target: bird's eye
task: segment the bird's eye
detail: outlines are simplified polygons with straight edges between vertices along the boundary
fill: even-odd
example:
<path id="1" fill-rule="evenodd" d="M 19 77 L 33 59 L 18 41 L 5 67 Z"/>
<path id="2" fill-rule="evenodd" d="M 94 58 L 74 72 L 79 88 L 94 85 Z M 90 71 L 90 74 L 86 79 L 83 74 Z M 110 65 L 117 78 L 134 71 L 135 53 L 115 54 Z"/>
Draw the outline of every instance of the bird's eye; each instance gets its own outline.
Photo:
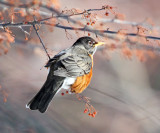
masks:
<path id="1" fill-rule="evenodd" d="M 88 41 L 89 46 L 90 45 L 93 45 L 93 42 L 92 41 Z"/>

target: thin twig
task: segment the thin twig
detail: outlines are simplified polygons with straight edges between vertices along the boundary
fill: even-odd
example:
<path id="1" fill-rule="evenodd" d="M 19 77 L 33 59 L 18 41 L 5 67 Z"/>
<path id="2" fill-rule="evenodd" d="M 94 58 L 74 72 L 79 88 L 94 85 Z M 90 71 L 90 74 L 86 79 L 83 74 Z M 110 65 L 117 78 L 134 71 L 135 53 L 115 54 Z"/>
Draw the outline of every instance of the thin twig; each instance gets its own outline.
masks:
<path id="1" fill-rule="evenodd" d="M 34 23 L 33 26 L 33 27 L 36 32 L 37 35 L 45 51 L 50 61 L 50 59 L 51 59 L 44 44 L 41 38 L 35 25 Z"/>

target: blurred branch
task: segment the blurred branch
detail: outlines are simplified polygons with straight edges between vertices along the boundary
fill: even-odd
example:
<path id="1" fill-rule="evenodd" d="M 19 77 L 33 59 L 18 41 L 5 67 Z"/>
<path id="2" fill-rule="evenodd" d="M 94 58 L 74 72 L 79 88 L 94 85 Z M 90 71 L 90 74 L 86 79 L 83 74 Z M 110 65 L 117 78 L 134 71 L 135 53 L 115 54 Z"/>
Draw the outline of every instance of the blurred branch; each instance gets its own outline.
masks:
<path id="1" fill-rule="evenodd" d="M 53 15 L 50 17 L 46 19 L 48 20 L 54 18 L 52 17 L 58 18 L 62 18 L 67 20 L 68 21 L 73 22 L 71 23 L 76 23 L 78 22 L 70 18 L 69 17 L 68 15 L 64 15 L 64 14 L 59 12 L 59 11 L 52 7 L 50 7 L 42 3 L 39 3 L 39 7 L 46 9 L 52 12 L 53 13 L 57 14 L 57 16 L 53 16 Z M 27 4 L 21 4 L 17 5 L 2 1 L 0 1 L 0 5 L 1 4 L 11 7 L 15 7 L 24 8 L 26 9 L 35 5 L 35 3 L 33 2 L 31 2 Z"/>
<path id="2" fill-rule="evenodd" d="M 135 25 L 135 27 L 138 26 L 144 26 L 142 27 L 149 28 L 151 30 L 155 29 L 156 30 L 160 30 L 160 27 L 158 26 L 154 26 L 150 24 L 144 22 L 146 21 L 146 20 L 142 22 L 139 22 L 127 21 L 114 18 L 113 19 L 107 18 L 103 19 L 105 18 L 97 18 L 97 21 L 103 23 L 113 23 L 125 25 L 130 25 L 134 27 Z M 72 14 L 68 15 L 67 16 L 69 17 L 81 15 L 86 14 L 90 14 L 90 12 L 95 11 L 99 11 L 104 10 L 104 8 L 101 8 L 97 9 L 91 9 L 85 10 L 82 12 L 78 13 L 72 12 Z M 51 13 L 45 12 L 46 11 L 36 10 L 40 15 L 49 17 L 48 19 L 63 17 L 66 17 L 66 15 L 55 16 Z M 24 11 L 28 10 L 26 11 L 29 12 L 31 15 L 35 10 L 31 8 L 28 9 L 24 9 Z M 21 8 L 15 8 L 16 12 L 17 11 L 21 10 Z M 78 19 L 77 17 L 76 20 L 83 19 L 81 17 Z"/>
<path id="3" fill-rule="evenodd" d="M 97 35 L 98 35 L 105 36 L 100 34 L 102 33 L 113 34 L 119 34 L 119 31 L 104 30 L 98 30 L 92 29 L 88 27 L 81 28 L 71 27 L 65 26 L 58 24 L 54 25 L 59 28 L 65 29 L 68 30 L 73 30 L 86 31 L 94 33 Z M 141 35 L 136 33 L 126 33 L 125 36 L 130 36 L 135 37 L 139 36 L 137 37 L 143 37 L 147 39 L 158 40 L 160 40 L 160 37 L 150 36 Z M 44 23 L 47 24 L 49 23 Z"/>
<path id="4" fill-rule="evenodd" d="M 130 25 L 134 27 L 135 25 L 135 27 L 138 26 L 142 26 L 146 28 L 149 28 L 151 30 L 155 29 L 156 30 L 160 30 L 160 27 L 159 26 L 155 26 L 144 22 L 146 22 L 146 20 L 145 20 L 141 22 L 139 22 L 127 21 L 114 18 L 113 19 L 105 18 L 106 19 L 102 18 L 98 18 L 97 22 L 98 20 L 98 22 L 107 23 L 113 23 L 125 25 Z"/>
<path id="5" fill-rule="evenodd" d="M 55 17 L 57 18 L 61 17 L 68 20 L 69 21 L 75 23 L 77 23 L 77 21 L 70 18 L 70 16 L 79 15 L 81 15 L 87 12 L 98 11 L 104 10 L 110 8 L 109 6 L 103 6 L 102 8 L 96 9 L 89 9 L 79 13 L 74 13 L 70 15 L 67 15 L 63 14 L 63 10 L 61 14 L 58 10 L 54 9 L 56 8 L 46 6 L 45 4 L 39 3 L 39 6 L 57 14 L 57 16 L 53 16 L 53 15 L 50 17 L 36 21 L 27 22 L 15 23 L 11 23 L 11 22 L 0 24 L 0 28 L 9 27 L 26 26 L 32 26 L 34 24 L 45 24 L 54 26 L 52 25 L 54 24 L 50 24 L 46 22 L 43 22 L 49 20 Z M 87 25 L 80 24 L 82 28 L 78 28 L 74 27 L 64 26 L 59 24 L 55 24 L 55 27 L 67 30 L 73 30 L 86 31 L 94 33 L 97 35 L 104 36 L 102 33 L 112 34 L 116 34 L 120 33 L 118 31 L 104 30 L 100 30 L 92 29 L 86 26 Z M 23 4 L 15 5 L 7 2 L 1 1 L 0 0 L 0 4 L 3 4 L 7 6 L 23 8 L 27 8 L 36 5 L 32 2 L 31 2 L 27 4 Z M 126 21 L 119 20 L 115 19 L 111 19 L 109 20 L 105 19 L 104 22 L 110 22 L 122 24 L 129 24 L 135 26 L 139 25 L 143 25 L 143 23 L 130 22 Z M 141 35 L 137 33 L 127 33 L 124 35 L 129 36 L 137 37 L 137 36 L 146 38 L 147 39 L 160 40 L 160 37 L 150 36 Z"/>
<path id="6" fill-rule="evenodd" d="M 102 30 L 98 30 L 92 29 L 88 27 L 80 28 L 73 27 L 60 25 L 59 23 L 57 24 L 51 24 L 47 22 L 46 21 L 46 17 L 45 19 L 30 21 L 26 22 L 14 23 L 9 23 L 11 22 L 0 24 L 0 28 L 4 29 L 6 27 L 21 27 L 21 30 L 23 26 L 33 26 L 37 24 L 43 24 L 53 26 L 53 25 L 58 28 L 66 30 L 72 30 L 85 31 L 93 33 L 97 35 L 104 36 L 106 36 L 102 33 L 112 34 L 110 35 L 112 36 L 108 35 L 105 37 L 116 40 L 121 40 L 117 37 L 111 35 L 115 35 L 120 34 L 116 31 Z M 149 45 L 143 44 L 133 41 L 132 41 L 127 38 L 124 41 L 128 43 L 128 47 L 131 49 L 144 49 L 150 51 L 156 52 L 159 53 L 160 51 L 160 47 L 156 46 Z M 131 33 L 128 33 L 124 35 L 127 36 L 138 36 L 143 37 L 147 39 L 160 40 L 160 37 L 148 36 L 142 36 L 138 34 Z M 120 48 L 118 49 L 125 47 L 120 45 L 115 47 L 118 48 Z M 104 48 L 107 48 L 107 44 L 106 47 Z M 47 55 L 48 57 L 48 54 Z"/>
<path id="7" fill-rule="evenodd" d="M 46 4 L 38 2 L 38 3 L 31 2 L 29 3 L 16 5 L 8 2 L 0 1 L 0 4 L 2 4 L 6 6 L 13 7 L 23 8 L 26 10 L 35 11 L 29 7 L 34 7 L 34 5 L 48 10 L 52 12 L 52 15 L 49 15 L 49 13 L 47 18 L 31 21 L 27 21 L 18 23 L 9 22 L 0 24 L 0 28 L 4 29 L 7 27 L 17 27 L 21 29 L 24 32 L 28 34 L 22 27 L 27 26 L 33 26 L 33 27 L 37 24 L 41 24 L 48 25 L 62 29 L 66 30 L 81 31 L 94 33 L 96 36 L 97 38 L 97 35 L 115 40 L 117 40 L 121 41 L 121 38 L 119 38 L 115 35 L 123 34 L 119 32 L 121 31 L 117 31 L 109 30 L 110 29 L 103 30 L 92 28 L 79 22 L 78 21 L 71 18 L 72 16 L 85 15 L 89 15 L 90 13 L 91 12 L 105 10 L 112 10 L 112 7 L 111 7 L 107 5 L 102 7 L 103 8 L 95 9 L 90 9 L 82 11 L 78 11 L 75 9 L 71 9 L 71 14 L 65 14 L 65 10 L 61 12 L 58 11 L 58 10 L 51 6 L 47 6 Z M 144 34 L 140 34 L 139 32 L 135 33 L 125 33 L 122 35 L 126 37 L 125 38 L 124 41 L 128 43 L 131 48 L 135 48 L 148 50 L 155 51 L 160 51 L 160 49 L 157 45 L 157 47 L 143 44 L 129 40 L 128 38 L 129 36 L 134 37 L 141 37 L 147 40 L 147 39 L 156 40 L 160 40 L 160 37 L 152 36 L 148 36 Z M 99 18 L 98 21 L 106 23 L 106 22 L 110 23 L 127 24 L 133 26 L 140 26 L 138 25 L 145 26 L 149 26 L 150 28 L 154 28 L 152 26 L 148 24 L 148 25 L 143 22 L 139 23 L 126 21 L 122 20 L 114 19 L 103 19 Z M 70 21 L 71 22 L 75 24 L 77 24 L 81 27 L 69 26 L 65 26 L 59 23 L 51 23 L 48 21 L 55 18 L 58 19 L 58 18 L 62 18 L 68 21 L 68 25 Z M 47 13 L 43 11 L 38 10 L 40 14 L 46 15 L 47 17 Z M 39 38 L 42 44 L 43 45 L 42 41 L 39 35 Z M 122 46 L 118 46 L 119 48 L 123 48 Z M 57 15 L 53 15 L 54 12 Z"/>
<path id="8" fill-rule="evenodd" d="M 53 16 L 53 13 L 52 16 L 48 13 L 40 10 L 38 11 L 40 15 L 51 16 L 50 18 L 62 18 L 69 19 L 69 17 L 82 15 L 87 14 L 91 15 L 91 12 L 100 11 L 105 10 L 113 8 L 108 5 L 104 6 L 103 6 L 100 8 L 93 9 L 89 9 L 82 11 L 77 11 L 74 7 L 74 9 L 67 10 L 65 11 L 69 11 L 72 13 L 70 14 L 64 14 L 65 10 L 62 10 L 61 14 L 58 10 L 57 10 L 52 7 L 48 7 L 48 6 L 42 3 L 39 3 L 39 6 L 57 14 L 57 16 Z M 158 29 L 156 30 L 160 29 L 160 27 L 158 26 L 154 26 L 150 24 L 145 23 L 145 21 L 141 22 L 138 23 L 138 22 L 127 21 L 114 18 L 112 19 L 104 18 L 106 19 L 102 18 L 98 18 L 97 21 L 105 23 L 110 23 L 125 24 L 133 26 L 141 26 L 146 27 L 152 29 Z M 12 7 L 25 8 L 26 10 L 35 11 L 32 9 L 28 7 L 32 7 L 36 4 L 33 2 L 32 2 L 25 4 L 21 4 L 17 5 L 2 1 L 0 1 L 0 4 L 2 4 L 6 6 Z M 72 20 L 74 19 L 70 19 L 72 23 L 73 22 L 76 22 Z"/>
<path id="9" fill-rule="evenodd" d="M 7 2 L 6 2 L 2 0 L 1 2 L 0 0 L 0 4 L 1 4 L 11 7 L 15 7 L 24 8 L 28 8 L 34 5 L 34 4 L 35 3 L 31 2 L 27 4 L 20 4 L 18 5 Z"/>
<path id="10" fill-rule="evenodd" d="M 130 101 L 130 103 L 128 100 L 122 99 L 115 97 L 114 96 L 100 90 L 96 88 L 89 86 L 88 89 L 89 89 L 96 92 L 100 93 L 101 95 L 105 95 L 103 96 L 109 97 L 115 100 L 128 106 L 135 109 L 135 107 L 138 112 L 138 110 L 137 109 L 141 110 L 144 114 L 145 112 L 146 117 L 142 119 L 138 120 L 135 121 L 143 121 L 143 120 L 148 118 L 149 119 L 154 118 L 159 121 L 160 121 L 160 118 L 156 115 L 149 111 L 143 107 L 137 104 Z M 159 124 L 160 126 L 160 123 Z"/>
<path id="11" fill-rule="evenodd" d="M 85 13 L 93 12 L 94 11 L 98 11 L 105 10 L 109 7 L 107 6 L 102 6 L 102 8 L 94 9 L 88 9 L 81 12 L 71 12 L 74 14 L 67 15 L 63 14 L 63 10 L 62 13 L 58 12 L 57 10 L 52 7 L 50 7 L 42 3 L 39 3 L 39 6 L 43 8 L 47 9 L 60 15 L 61 16 L 54 16 L 58 18 L 59 17 L 69 17 L 79 15 L 83 15 Z M 12 7 L 27 8 L 34 6 L 35 4 L 36 3 L 32 2 L 25 4 L 20 4 L 18 5 L 9 3 L 9 2 L 0 1 L 0 4 L 2 4 L 6 6 Z"/>
<path id="12" fill-rule="evenodd" d="M 61 17 L 67 19 L 69 19 L 69 17 L 81 15 L 88 14 L 90 15 L 91 12 L 100 11 L 110 9 L 112 9 L 112 7 L 108 5 L 103 6 L 100 8 L 93 9 L 89 9 L 82 11 L 77 11 L 74 7 L 74 9 L 67 10 L 65 11 L 69 11 L 72 13 L 70 14 L 64 14 L 65 9 L 64 11 L 63 9 L 61 13 L 53 7 L 50 7 L 46 5 L 45 4 L 40 2 L 36 4 L 33 2 L 32 2 L 25 4 L 19 4 L 19 5 L 8 3 L 9 2 L 0 1 L 0 4 L 2 4 L 6 6 L 13 7 L 24 8 L 26 9 L 29 10 L 31 9 L 30 8 L 28 7 L 32 7 L 35 5 L 39 5 L 38 6 L 46 9 L 57 14 L 59 16 L 52 16 L 51 18 L 55 17 L 57 18 Z M 98 21 L 106 23 L 111 23 L 126 24 L 134 26 L 145 26 L 143 27 L 150 26 L 148 27 L 153 28 L 153 26 L 144 23 L 145 21 L 139 23 L 135 22 L 128 21 L 116 19 L 115 18 L 113 19 L 109 19 L 105 18 L 105 19 L 98 18 Z M 42 15 L 46 15 L 49 13 L 43 12 L 45 11 L 40 11 L 40 14 Z M 159 27 L 155 27 L 158 28 L 159 30 Z M 74 21 L 71 19 L 70 19 L 70 20 Z M 33 10 L 32 8 L 31 10 Z"/>
<path id="13" fill-rule="evenodd" d="M 92 90 L 99 93 L 103 95 L 111 98 L 124 104 L 128 104 L 126 102 L 116 97 L 114 97 L 114 96 L 100 90 L 96 88 L 89 86 L 88 89 Z"/>
<path id="14" fill-rule="evenodd" d="M 86 26 L 84 28 L 80 28 L 67 26 L 60 25 L 59 23 L 54 25 L 54 24 L 51 24 L 47 22 L 43 22 L 48 20 L 48 18 L 44 18 L 46 19 L 43 19 L 35 21 L 22 22 L 18 23 L 11 23 L 11 22 L 0 24 L 0 28 L 11 27 L 27 26 L 31 26 L 35 24 L 44 24 L 53 26 L 53 25 L 58 28 L 64 29 L 67 30 L 73 30 L 86 31 L 94 33 L 97 35 L 104 36 L 102 33 L 113 34 L 119 34 L 119 31 L 103 30 L 98 30 L 92 29 Z M 137 33 L 126 33 L 125 36 L 129 36 L 138 37 L 136 36 L 141 37 L 143 37 L 147 39 L 158 40 L 160 40 L 160 37 L 150 36 L 141 35 Z"/>

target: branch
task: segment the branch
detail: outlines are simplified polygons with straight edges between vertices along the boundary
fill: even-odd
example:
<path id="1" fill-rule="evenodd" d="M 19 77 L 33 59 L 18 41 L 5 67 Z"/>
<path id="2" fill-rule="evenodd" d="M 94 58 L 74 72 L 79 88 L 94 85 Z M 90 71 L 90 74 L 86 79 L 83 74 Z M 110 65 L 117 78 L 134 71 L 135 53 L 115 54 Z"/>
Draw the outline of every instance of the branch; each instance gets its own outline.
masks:
<path id="1" fill-rule="evenodd" d="M 58 17 L 69 17 L 79 15 L 84 15 L 82 14 L 87 13 L 95 11 L 101 11 L 106 9 L 108 7 L 106 6 L 101 7 L 103 8 L 92 9 L 88 9 L 78 13 L 79 12 L 75 13 L 73 11 L 73 14 L 67 15 L 63 14 L 63 10 L 62 13 L 59 12 L 55 9 L 51 7 L 49 7 L 42 3 L 39 3 L 39 6 L 43 8 L 47 9 L 60 15 L 61 16 L 55 16 Z M 35 5 L 34 2 L 26 3 L 28 4 L 21 4 L 17 5 L 2 1 L 0 1 L 0 4 L 2 4 L 6 6 L 12 7 L 27 8 L 31 7 Z"/>
<path id="2" fill-rule="evenodd" d="M 132 50 L 133 49 L 142 50 L 151 51 L 157 54 L 160 54 L 160 47 L 158 46 L 148 45 L 133 41 L 132 41 L 127 38 L 122 42 L 127 42 L 127 43 L 125 46 L 121 45 L 115 45 L 116 50 L 117 49 L 121 49 L 126 48 L 126 46 L 130 49 Z M 106 45 L 103 47 L 99 48 L 99 50 L 103 50 L 104 48 L 107 49 L 111 49 L 112 46 L 110 45 Z M 117 38 L 110 36 L 108 37 L 111 39 L 117 39 Z"/>
<path id="3" fill-rule="evenodd" d="M 11 22 L 0 24 L 0 28 L 11 27 L 28 26 L 33 26 L 37 24 L 42 24 L 54 26 L 61 29 L 68 30 L 85 31 L 93 33 L 97 36 L 98 35 L 102 36 L 103 37 L 112 38 L 110 39 L 115 39 L 115 36 L 114 38 L 108 35 L 115 35 L 119 34 L 119 31 L 103 30 L 99 30 L 92 28 L 91 28 L 86 25 L 81 24 L 77 23 L 77 21 L 70 18 L 72 16 L 79 15 L 83 15 L 84 13 L 88 13 L 94 11 L 99 11 L 104 10 L 110 7 L 105 6 L 99 9 L 89 9 L 78 13 L 74 13 L 69 15 L 64 14 L 62 10 L 62 13 L 61 13 L 57 10 L 52 7 L 49 7 L 44 4 L 40 3 L 39 6 L 53 12 L 57 14 L 56 16 L 53 16 L 35 21 L 22 22 L 18 23 L 11 23 Z M 62 18 L 67 20 L 70 22 L 72 22 L 80 25 L 81 27 L 78 28 L 76 27 L 60 25 L 59 23 L 55 24 L 48 23 L 47 21 L 54 18 Z M 125 21 L 120 20 L 116 19 L 100 19 L 104 22 L 110 22 L 122 24 L 128 24 L 134 26 L 140 25 L 144 25 L 144 23 L 140 23 Z M 160 40 L 160 37 L 150 36 L 141 35 L 137 33 L 126 33 L 125 36 L 128 37 L 126 36 L 138 37 L 142 37 L 147 39 L 156 40 Z M 23 4 L 17 5 L 19 6 L 12 4 L 1 1 L 0 2 L 0 3 L 5 5 L 7 6 L 11 6 L 15 7 L 15 6 L 20 8 L 24 8 L 34 6 L 34 3 Z M 144 47 L 148 50 L 152 50 L 160 52 L 159 51 L 159 47 L 158 47 L 146 46 L 148 47 Z M 132 44 L 137 44 L 143 46 L 144 46 L 144 44 L 140 44 L 128 40 L 126 41 Z M 47 13 L 42 11 L 40 13 L 47 16 Z M 29 10 L 34 11 L 33 9 L 29 9 Z M 105 34 L 108 34 L 106 37 Z M 48 16 L 50 16 L 49 14 Z"/>
<path id="4" fill-rule="evenodd" d="M 1 4 L 11 7 L 15 7 L 24 8 L 28 8 L 34 5 L 34 4 L 35 3 L 31 2 L 27 4 L 20 4 L 18 5 L 7 2 L 3 1 L 0 1 L 0 5 Z"/>
<path id="5" fill-rule="evenodd" d="M 39 3 L 39 6 L 48 10 L 57 14 L 58 14 L 57 16 L 53 16 L 50 18 L 63 18 L 68 19 L 70 17 L 84 15 L 85 13 L 90 14 L 92 12 L 105 10 L 111 7 L 107 5 L 106 6 L 102 6 L 102 8 L 90 9 L 89 9 L 79 12 L 78 13 L 76 9 L 66 10 L 67 11 L 72 11 L 72 14 L 67 15 L 66 13 L 65 15 L 63 10 L 62 13 L 61 13 L 55 9 L 51 7 L 46 6 L 46 5 L 41 3 L 40 5 Z M 153 26 L 149 24 L 142 22 L 136 23 L 138 22 L 133 22 L 129 21 L 121 20 L 113 18 L 114 19 L 110 19 L 104 18 L 106 19 L 100 18 L 99 17 L 97 21 L 105 23 L 113 23 L 122 24 L 126 24 L 134 26 L 140 26 L 149 27 L 151 29 L 160 29 L 160 27 L 158 26 Z M 30 8 L 28 9 L 26 8 L 34 6 L 34 4 L 35 3 L 31 2 L 27 4 L 24 4 L 16 5 L 2 1 L 0 1 L 0 4 L 4 4 L 2 5 L 13 7 L 24 8 L 28 10 L 32 11 L 34 10 Z M 39 9 L 39 13 L 42 15 L 49 16 L 47 12 L 41 11 Z"/>
<path id="6" fill-rule="evenodd" d="M 48 7 L 48 6 L 42 3 L 40 4 L 39 2 L 39 7 L 46 9 L 52 12 L 52 13 L 56 13 L 57 15 L 58 16 L 53 16 L 47 19 L 52 19 L 53 17 L 58 18 L 62 18 L 69 21 L 73 23 L 77 23 L 78 22 L 70 18 L 69 17 L 69 16 L 59 12 L 59 11 L 52 7 Z M 26 9 L 35 5 L 34 2 L 31 2 L 27 4 L 23 4 L 17 5 L 9 3 L 2 1 L 0 1 L 0 5 L 1 4 L 11 7 L 15 7 L 24 8 Z"/>
<path id="7" fill-rule="evenodd" d="M 102 33 L 106 33 L 108 34 L 115 35 L 119 33 L 117 31 L 101 30 L 97 30 L 91 29 L 87 27 L 83 28 L 78 28 L 74 27 L 64 26 L 59 24 L 55 24 L 54 26 L 61 29 L 68 30 L 73 30 L 86 31 L 91 32 L 98 35 L 103 36 L 105 35 Z M 8 23 L 0 24 L 0 28 L 11 27 L 28 26 L 33 26 L 37 24 L 41 24 L 52 25 L 52 26 L 54 25 L 47 22 L 46 21 L 45 23 L 46 19 L 40 19 L 42 20 L 37 20 L 28 22 L 14 23 L 10 23 L 10 22 Z M 143 44 L 136 42 L 134 42 L 128 39 L 124 40 L 129 43 L 128 46 L 131 50 L 132 48 L 139 49 L 144 49 L 149 51 L 153 51 L 158 53 L 160 52 L 160 48 L 157 46 L 158 47 Z M 160 40 L 160 38 L 159 37 L 149 36 L 142 36 L 140 37 L 144 37 L 148 39 L 159 40 Z M 140 36 L 140 35 L 132 33 L 129 33 L 125 35 L 129 36 Z M 115 39 L 115 37 L 108 35 L 107 37 L 111 39 Z M 118 46 L 115 48 L 123 48 L 123 46 Z M 46 51 L 48 58 L 49 58 L 48 54 Z M 41 44 L 42 39 L 40 39 L 41 41 L 40 40 Z M 42 44 L 43 46 L 44 49 L 44 44 Z M 117 37 L 116 39 L 118 39 Z M 106 47 L 107 49 L 107 46 Z"/>
<path id="8" fill-rule="evenodd" d="M 88 9 L 81 12 L 76 12 L 72 11 L 73 9 L 72 10 L 71 8 L 72 14 L 66 16 L 70 17 L 75 16 L 84 15 L 85 13 L 90 14 L 90 12 L 101 11 L 107 9 L 104 7 L 100 8 L 94 9 Z M 62 13 L 64 12 L 63 10 Z M 76 10 L 76 9 L 75 8 L 75 10 Z"/>
<path id="9" fill-rule="evenodd" d="M 134 27 L 135 26 L 141 26 L 145 28 L 149 28 L 151 30 L 160 30 L 160 27 L 158 26 L 154 26 L 150 24 L 146 23 L 144 22 L 146 21 L 140 22 L 135 22 L 122 20 L 114 18 L 113 19 L 107 18 L 103 19 L 105 18 L 99 18 L 95 21 L 103 23 L 113 23 L 125 25 L 130 25 Z M 39 10 L 36 10 L 40 15 L 48 17 L 48 18 L 45 19 L 48 20 L 49 20 L 53 18 L 57 18 L 66 17 L 66 16 L 71 17 L 76 15 L 79 16 L 77 15 L 82 15 L 87 12 L 87 13 L 93 11 L 98 11 L 102 10 L 101 8 L 99 9 L 89 9 L 84 11 L 80 13 L 74 13 L 70 15 L 64 15 L 56 16 L 52 14 L 54 13 L 50 13 Z M 35 10 L 30 8 L 29 9 L 24 9 L 24 11 L 28 10 L 26 11 L 29 12 L 31 15 Z M 15 11 L 19 11 L 23 9 L 20 8 L 15 8 Z M 81 16 L 79 19 L 77 17 L 76 20 L 82 20 Z"/>
<path id="10" fill-rule="evenodd" d="M 87 12 L 98 11 L 104 10 L 108 8 L 108 6 L 103 6 L 102 8 L 98 9 L 89 9 L 82 12 L 69 15 L 64 15 L 63 12 L 61 13 L 57 10 L 52 7 L 49 7 L 41 3 L 40 5 L 39 3 L 39 6 L 53 12 L 57 14 L 57 16 L 53 16 L 43 19 L 42 19 L 38 21 L 34 21 L 34 23 L 45 24 L 41 22 L 49 20 L 55 17 L 57 18 L 61 17 L 68 20 L 69 21 L 75 23 L 77 23 L 77 21 L 70 18 L 70 16 L 79 15 L 81 15 Z M 86 31 L 90 32 L 103 36 L 101 33 L 115 34 L 119 34 L 118 33 L 117 31 L 101 30 L 98 30 L 92 29 L 88 27 L 86 27 L 86 25 L 81 24 L 82 27 L 85 27 L 83 28 L 79 28 L 64 26 L 57 24 L 55 26 L 62 29 L 73 30 Z M 8 6 L 18 7 L 22 8 L 26 8 L 35 5 L 33 4 L 35 3 L 31 2 L 27 4 L 24 4 L 16 5 L 1 1 L 0 2 L 0 3 L 5 5 Z M 116 20 L 118 19 L 113 19 L 111 20 L 105 20 L 105 22 L 108 21 L 108 22 L 112 22 L 124 24 L 130 24 L 134 26 L 141 25 L 139 24 L 143 25 L 143 23 L 139 23 L 126 21 Z M 143 37 L 147 39 L 158 40 L 160 40 L 160 37 L 150 36 L 145 36 L 134 33 L 126 33 L 126 36 L 131 36 L 135 37 L 136 36 Z M 26 24 L 22 23 L 13 24 L 9 23 L 4 24 L 0 24 L 0 27 L 4 27 L 8 26 L 9 28 L 9 26 L 14 27 L 18 25 L 21 26 L 21 25 L 26 26 L 30 25 L 29 26 L 33 25 L 33 22 L 26 22 Z M 48 25 L 50 24 L 48 23 L 44 23 Z"/>
<path id="11" fill-rule="evenodd" d="M 33 27 L 36 32 L 37 35 L 45 51 L 50 61 L 50 59 L 51 59 L 44 44 L 41 38 L 35 25 L 34 23 L 33 26 Z"/>
<path id="12" fill-rule="evenodd" d="M 92 29 L 86 26 L 87 27 L 81 28 L 73 27 L 60 25 L 59 23 L 54 25 L 56 27 L 59 28 L 67 30 L 73 30 L 86 31 L 94 33 L 101 36 L 105 36 L 101 33 L 113 34 L 115 35 L 118 34 L 120 33 L 118 31 L 102 30 L 98 30 Z M 11 23 L 11 22 L 0 24 L 0 28 L 8 27 L 12 27 L 25 26 L 32 26 L 36 24 L 44 24 L 53 26 L 53 25 L 53 24 L 47 23 L 49 22 L 43 22 L 48 20 L 48 18 L 45 19 L 43 19 L 35 21 L 24 22 L 16 23 Z M 134 33 L 127 33 L 124 35 L 128 36 L 139 37 L 143 37 L 147 39 L 158 40 L 160 40 L 160 37 L 150 36 L 138 35 L 140 34 Z"/>
<path id="13" fill-rule="evenodd" d="M 88 28 L 82 28 L 70 27 L 57 24 L 55 26 L 59 28 L 70 30 L 74 30 L 85 31 L 91 32 L 96 34 L 101 35 L 101 33 L 115 34 L 113 35 L 118 34 L 120 33 L 117 31 L 103 30 L 97 30 L 93 29 L 86 27 Z M 142 37 L 143 37 L 147 39 L 158 40 L 160 40 L 160 37 L 150 36 L 145 36 L 134 33 L 126 33 L 125 36 L 130 36 L 137 37 L 135 36 Z M 46 23 L 44 24 L 48 24 L 48 25 L 50 24 Z"/>
<path id="14" fill-rule="evenodd" d="M 92 9 L 88 9 L 78 13 L 71 12 L 73 13 L 69 15 L 64 14 L 62 10 L 62 13 L 59 12 L 59 11 L 52 7 L 48 7 L 48 6 L 42 3 L 39 3 L 39 6 L 57 14 L 56 16 L 52 16 L 45 19 L 39 21 L 45 21 L 49 20 L 53 18 L 62 18 L 67 20 L 73 23 L 77 23 L 77 21 L 70 18 L 72 16 L 83 15 L 83 14 L 95 11 L 100 11 L 105 10 L 111 7 L 107 5 L 108 6 L 103 6 L 102 8 Z M 157 27 L 152 26 L 143 22 L 139 22 L 141 23 L 127 21 L 116 19 L 99 19 L 97 20 L 105 23 L 107 22 L 110 23 L 127 24 L 133 26 L 140 26 L 149 27 L 151 29 L 160 29 L 160 27 L 157 26 Z M 0 1 L 1 4 L 8 6 L 14 7 L 25 8 L 25 9 L 29 7 L 34 6 L 34 4 L 35 3 L 31 2 L 27 4 L 24 4 L 16 5 L 2 1 Z M 113 34 L 117 34 L 117 32 L 116 31 L 100 30 L 99 31 L 101 32 Z M 145 36 L 140 36 L 142 37 L 146 37 L 148 39 L 153 39 L 158 40 L 160 39 L 159 37 Z M 139 36 L 138 34 L 132 33 L 127 33 L 128 36 Z M 39 12 L 44 15 L 44 13 L 47 17 L 47 13 L 42 11 Z M 83 29 L 85 28 L 79 28 L 76 30 L 80 30 L 84 31 Z M 81 24 L 82 27 L 85 27 L 85 25 Z M 67 27 L 65 27 L 70 30 L 72 29 Z M 35 10 L 31 9 L 29 10 L 33 11 Z M 90 30 L 87 31 L 91 32 Z M 93 31 L 97 32 L 96 30 Z"/>

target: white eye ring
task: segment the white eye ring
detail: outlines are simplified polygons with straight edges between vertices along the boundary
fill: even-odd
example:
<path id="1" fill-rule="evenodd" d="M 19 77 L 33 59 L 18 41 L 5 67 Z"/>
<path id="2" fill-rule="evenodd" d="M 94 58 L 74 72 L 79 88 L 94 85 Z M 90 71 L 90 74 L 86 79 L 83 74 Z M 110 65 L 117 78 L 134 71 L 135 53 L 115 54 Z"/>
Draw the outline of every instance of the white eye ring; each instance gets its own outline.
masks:
<path id="1" fill-rule="evenodd" d="M 92 41 L 88 41 L 89 46 L 90 45 L 93 45 L 93 42 Z"/>

